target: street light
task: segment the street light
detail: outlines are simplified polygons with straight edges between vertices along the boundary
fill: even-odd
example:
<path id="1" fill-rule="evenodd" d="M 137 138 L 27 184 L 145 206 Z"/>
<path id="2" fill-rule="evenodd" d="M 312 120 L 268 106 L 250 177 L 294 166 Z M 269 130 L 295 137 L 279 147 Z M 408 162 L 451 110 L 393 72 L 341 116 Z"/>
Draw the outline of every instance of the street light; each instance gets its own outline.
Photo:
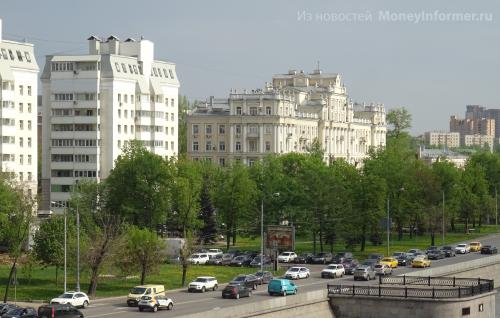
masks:
<path id="1" fill-rule="evenodd" d="M 64 208 L 64 292 L 68 291 L 67 290 L 67 217 L 66 208 L 61 204 L 57 202 L 51 200 L 51 204 L 55 205 L 57 207 Z"/>
<path id="2" fill-rule="evenodd" d="M 443 189 L 442 194 L 442 244 L 444 247 L 445 241 L 445 193 Z"/>
<path id="3" fill-rule="evenodd" d="M 386 222 L 387 240 L 387 256 L 391 255 L 390 254 L 390 194 L 388 194 L 387 197 L 387 218 Z M 402 187 L 397 191 L 400 192 L 401 192 L 405 190 L 404 187 Z"/>
<path id="4" fill-rule="evenodd" d="M 260 261 L 260 269 L 261 273 L 263 271 L 264 251 L 264 194 L 261 199 L 261 242 Z M 273 193 L 274 198 L 275 197 L 278 197 L 280 194 L 278 191 L 277 193 Z"/>

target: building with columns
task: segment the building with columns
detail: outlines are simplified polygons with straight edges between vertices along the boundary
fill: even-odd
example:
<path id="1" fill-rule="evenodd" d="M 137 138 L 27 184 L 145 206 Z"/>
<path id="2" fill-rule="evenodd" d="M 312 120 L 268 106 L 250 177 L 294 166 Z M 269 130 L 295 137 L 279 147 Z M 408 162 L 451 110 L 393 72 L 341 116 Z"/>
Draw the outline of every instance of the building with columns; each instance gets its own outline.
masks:
<path id="1" fill-rule="evenodd" d="M 307 74 L 302 71 L 291 70 L 286 74 L 274 75 L 271 83 L 266 83 L 264 89 L 236 91 L 231 90 L 228 98 L 218 99 L 211 97 L 205 102 L 197 104 L 187 117 L 187 132 L 188 156 L 194 160 L 209 160 L 224 165 L 233 160 L 241 161 L 249 165 L 269 154 L 280 154 L 294 152 L 305 153 L 316 139 L 320 143 L 325 153 L 324 160 L 328 162 L 335 159 L 342 158 L 353 164 L 360 163 L 367 155 L 368 150 L 372 147 L 385 146 L 386 134 L 385 109 L 383 105 L 369 105 L 352 103 L 339 74 L 323 74 L 320 69 Z"/>
<path id="2" fill-rule="evenodd" d="M 131 38 L 121 41 L 113 35 L 104 40 L 92 36 L 88 39 L 89 47 L 88 55 L 48 55 L 41 78 L 43 89 L 42 114 L 42 195 L 41 210 L 54 210 L 59 213 L 67 204 L 72 186 L 82 178 L 99 180 L 107 177 L 114 166 L 114 162 L 130 140 L 140 140 L 148 150 L 165 158 L 176 156 L 178 152 L 178 92 L 179 84 L 174 63 L 154 59 L 154 42 L 142 39 L 137 41 Z"/>
<path id="3" fill-rule="evenodd" d="M 2 21 L 0 20 L 0 85 L 1 123 L 0 127 L 1 131 L 0 155 L 2 172 L 7 174 L 14 180 L 25 188 L 27 192 L 35 196 L 37 192 L 37 164 L 38 160 L 37 149 L 37 85 L 39 68 L 35 58 L 34 48 L 33 44 L 17 42 L 2 39 Z"/>

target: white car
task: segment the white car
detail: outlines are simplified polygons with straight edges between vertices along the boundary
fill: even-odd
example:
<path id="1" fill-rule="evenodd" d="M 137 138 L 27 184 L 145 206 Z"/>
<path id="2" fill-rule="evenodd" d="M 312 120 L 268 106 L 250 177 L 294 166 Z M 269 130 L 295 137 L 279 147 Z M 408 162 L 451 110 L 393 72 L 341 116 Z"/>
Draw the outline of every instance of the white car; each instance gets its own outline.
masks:
<path id="1" fill-rule="evenodd" d="M 196 254 L 192 254 L 188 259 L 188 261 L 192 264 L 196 264 L 194 265 L 201 264 L 206 264 L 210 258 L 208 254 L 204 253 L 194 253 Z"/>
<path id="2" fill-rule="evenodd" d="M 218 255 L 223 255 L 223 251 L 222 250 L 217 248 L 212 248 L 214 249 L 209 249 L 207 250 L 209 251 L 205 252 L 209 257 L 210 258 L 212 258 Z"/>
<path id="3" fill-rule="evenodd" d="M 53 298 L 50 302 L 50 304 L 70 304 L 74 306 L 75 307 L 79 307 L 86 308 L 89 304 L 90 303 L 89 298 L 86 294 L 82 292 L 68 291 L 61 295 L 56 298 Z"/>
<path id="4" fill-rule="evenodd" d="M 148 309 L 154 312 L 158 311 L 159 309 L 163 309 L 172 310 L 173 306 L 173 300 L 165 296 L 157 295 L 159 296 L 142 296 L 138 304 L 139 311 L 144 311 L 144 309 Z"/>
<path id="5" fill-rule="evenodd" d="M 343 277 L 345 274 L 345 269 L 343 265 L 341 264 L 329 264 L 327 267 L 322 270 L 321 275 L 322 278 L 332 278 Z"/>
<path id="6" fill-rule="evenodd" d="M 460 243 L 462 244 L 457 244 L 455 248 L 455 252 L 458 254 L 463 254 L 470 253 L 470 245 L 466 243 Z"/>
<path id="7" fill-rule="evenodd" d="M 293 262 L 297 257 L 297 254 L 294 252 L 282 252 L 278 257 L 278 262 L 282 262 L 287 263 Z"/>
<path id="8" fill-rule="evenodd" d="M 310 275 L 310 271 L 308 268 L 304 267 L 292 267 L 288 269 L 284 276 L 285 278 L 290 279 L 295 279 L 308 278 Z"/>
<path id="9" fill-rule="evenodd" d="M 374 266 L 374 270 L 377 275 L 391 275 L 392 273 L 392 268 L 386 264 L 378 264 Z"/>
<path id="10" fill-rule="evenodd" d="M 202 277 L 197 277 L 194 281 L 190 282 L 188 286 L 188 292 L 200 292 L 204 293 L 205 291 L 210 290 L 210 289 L 214 291 L 217 290 L 218 286 L 218 282 L 216 278 L 214 277 L 204 276 L 200 276 Z"/>

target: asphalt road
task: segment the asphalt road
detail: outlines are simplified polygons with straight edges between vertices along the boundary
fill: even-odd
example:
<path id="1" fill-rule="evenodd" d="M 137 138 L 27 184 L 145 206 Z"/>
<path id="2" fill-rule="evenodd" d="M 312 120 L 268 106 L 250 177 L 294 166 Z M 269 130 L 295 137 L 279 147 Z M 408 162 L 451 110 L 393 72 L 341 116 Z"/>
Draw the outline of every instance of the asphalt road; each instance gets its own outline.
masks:
<path id="1" fill-rule="evenodd" d="M 155 314 L 155 317 L 174 317 L 194 313 L 226 308 L 240 304 L 252 302 L 257 302 L 270 297 L 267 293 L 267 285 L 262 285 L 256 290 L 250 298 L 242 298 L 238 300 L 230 299 L 222 299 L 221 294 L 221 285 L 216 292 L 209 291 L 203 294 L 199 293 L 188 293 L 186 290 L 167 292 L 168 297 L 172 298 L 174 302 L 174 307 L 172 311 L 160 311 Z M 119 298 L 107 299 L 94 301 L 88 308 L 82 310 L 84 314 L 85 318 L 112 317 L 118 317 L 125 318 L 138 317 L 151 314 L 149 313 L 140 313 L 136 307 L 127 307 L 124 296 Z M 354 284 L 353 276 L 346 276 L 342 278 L 332 279 L 322 279 L 319 274 L 324 267 L 323 265 L 304 265 L 311 269 L 311 278 L 295 281 L 298 286 L 299 293 L 316 290 L 323 289 L 330 283 Z M 471 260 L 490 256 L 477 253 L 471 253 L 464 255 L 458 255 L 455 257 L 432 261 L 432 267 L 437 267 Z M 500 235 L 487 237 L 481 240 L 482 244 L 491 244 L 500 247 Z M 418 271 L 423 269 L 414 269 L 410 267 L 398 268 L 393 271 L 393 275 L 405 274 Z M 377 280 L 369 282 L 356 281 L 356 285 L 363 284 L 375 284 L 379 282 Z M 249 274 L 256 271 L 249 268 Z"/>

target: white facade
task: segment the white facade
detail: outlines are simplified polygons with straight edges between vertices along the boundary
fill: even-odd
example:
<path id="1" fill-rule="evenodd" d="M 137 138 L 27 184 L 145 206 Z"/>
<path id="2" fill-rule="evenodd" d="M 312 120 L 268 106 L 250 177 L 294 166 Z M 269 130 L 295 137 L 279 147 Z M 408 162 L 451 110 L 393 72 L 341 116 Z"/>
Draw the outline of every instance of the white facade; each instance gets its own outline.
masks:
<path id="1" fill-rule="evenodd" d="M 105 42 L 92 35 L 89 39 L 89 54 L 74 56 L 48 56 L 42 76 L 43 96 L 43 106 L 42 189 L 42 209 L 49 210 L 49 205 L 58 212 L 66 205 L 70 195 L 71 186 L 81 178 L 90 178 L 99 180 L 108 176 L 123 148 L 130 140 L 139 140 L 152 152 L 166 158 L 175 157 L 178 152 L 178 92 L 179 84 L 174 63 L 154 60 L 154 45 L 151 41 L 127 39 L 123 42 L 111 35 Z"/>
<path id="2" fill-rule="evenodd" d="M 468 147 L 475 146 L 483 147 L 486 143 L 490 149 L 490 151 L 492 151 L 494 143 L 494 136 L 485 135 L 481 135 L 475 134 L 477 135 L 464 135 L 463 138 L 463 145 Z"/>
<path id="3" fill-rule="evenodd" d="M 324 151 L 326 161 L 342 158 L 353 164 L 360 163 L 366 156 L 371 147 L 385 146 L 386 138 L 385 109 L 383 105 L 365 105 L 353 104 L 349 99 L 339 74 L 322 74 L 319 69 L 310 74 L 294 71 L 281 75 L 274 75 L 272 84 L 267 84 L 264 89 L 240 92 L 232 91 L 227 99 L 211 99 L 205 103 L 198 104 L 194 110 L 187 117 L 188 156 L 194 160 L 210 160 L 223 165 L 228 161 L 237 160 L 251 165 L 255 161 L 271 153 L 277 154 L 293 152 L 305 153 L 309 150 L 314 140 L 318 140 Z"/>
<path id="4" fill-rule="evenodd" d="M 22 185 L 34 196 L 37 192 L 37 82 L 39 68 L 35 59 L 34 48 L 32 44 L 2 40 L 1 32 L 2 28 L 0 19 L 0 79 L 1 83 L 0 92 L 1 117 L 0 150 L 1 166 L 2 172 L 7 173 Z"/>

